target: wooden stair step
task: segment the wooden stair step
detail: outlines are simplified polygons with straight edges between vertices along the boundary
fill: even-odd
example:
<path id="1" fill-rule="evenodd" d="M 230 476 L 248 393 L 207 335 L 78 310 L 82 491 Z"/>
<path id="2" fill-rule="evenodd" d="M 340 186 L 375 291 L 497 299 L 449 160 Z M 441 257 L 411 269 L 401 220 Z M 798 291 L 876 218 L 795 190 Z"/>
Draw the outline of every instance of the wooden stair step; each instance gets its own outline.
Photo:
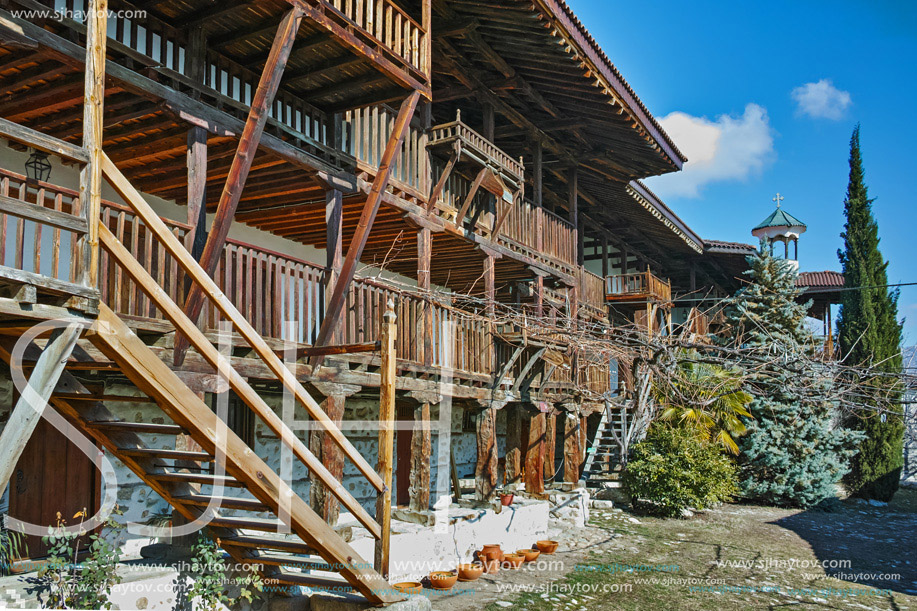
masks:
<path id="1" fill-rule="evenodd" d="M 332 575 L 318 575 L 302 573 L 294 573 L 282 570 L 278 573 L 271 575 L 269 579 L 274 580 L 282 584 L 291 585 L 295 585 L 318 589 L 332 589 L 339 591 L 353 589 L 350 583 L 346 581 L 343 577 Z"/>
<path id="2" fill-rule="evenodd" d="M 203 494 L 188 494 L 174 497 L 175 499 L 180 501 L 184 504 L 206 507 L 210 504 L 211 500 L 215 498 L 219 503 L 219 507 L 252 511 L 270 511 L 268 507 L 256 499 L 239 497 L 229 497 L 225 496 L 215 497 Z"/>
<path id="3" fill-rule="evenodd" d="M 206 473 L 180 472 L 167 471 L 158 473 L 149 473 L 148 478 L 159 481 L 167 481 L 187 483 L 195 483 L 209 485 L 221 485 L 229 487 L 244 487 L 243 483 L 229 476 L 218 476 Z"/>
<path id="4" fill-rule="evenodd" d="M 85 426 L 92 428 L 110 430 L 119 430 L 128 431 L 136 433 L 149 433 L 154 434 L 177 435 L 187 433 L 184 429 L 178 425 L 149 423 L 141 423 L 122 421 L 88 421 Z"/>
<path id="5" fill-rule="evenodd" d="M 268 532 L 278 532 L 278 529 L 284 529 L 288 528 L 283 522 L 276 518 L 234 517 L 236 516 L 217 516 L 211 520 L 211 526 L 232 529 L 262 530 Z"/>
<path id="6" fill-rule="evenodd" d="M 242 547 L 252 549 L 267 549 L 280 551 L 307 556 L 315 556 L 316 553 L 314 549 L 300 540 L 291 540 L 267 537 L 259 537 L 243 535 L 237 535 L 230 537 L 221 537 L 221 545 L 225 546 Z"/>
<path id="7" fill-rule="evenodd" d="M 152 457 L 165 459 L 186 460 L 205 462 L 213 462 L 215 459 L 209 454 L 204 452 L 180 450 L 151 448 L 119 448 L 119 453 L 129 456 L 138 457 Z"/>
<path id="8" fill-rule="evenodd" d="M 334 568 L 319 557 L 305 556 L 290 554 L 275 553 L 269 554 L 260 553 L 258 556 L 251 558 L 251 562 L 265 565 L 283 567 L 290 567 L 295 566 L 317 571 L 334 572 Z"/>
<path id="9" fill-rule="evenodd" d="M 104 401 L 119 402 L 142 403 L 155 403 L 155 401 L 149 397 L 124 395 L 101 395 L 89 393 L 63 392 L 53 392 L 52 397 L 61 399 L 65 399 L 69 401 Z"/>

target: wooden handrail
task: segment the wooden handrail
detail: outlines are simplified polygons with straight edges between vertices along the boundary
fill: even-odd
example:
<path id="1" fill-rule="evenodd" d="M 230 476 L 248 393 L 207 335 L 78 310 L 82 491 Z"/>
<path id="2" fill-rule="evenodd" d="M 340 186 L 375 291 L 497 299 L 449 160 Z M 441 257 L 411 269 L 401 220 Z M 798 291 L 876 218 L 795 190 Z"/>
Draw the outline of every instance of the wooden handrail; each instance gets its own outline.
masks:
<path id="1" fill-rule="evenodd" d="M 306 409 L 311 417 L 320 424 L 364 476 L 379 492 L 383 491 L 384 485 L 380 477 L 297 380 L 295 376 L 274 353 L 267 344 L 222 292 L 210 276 L 206 274 L 178 239 L 168 231 L 164 223 L 136 189 L 127 180 L 107 155 L 103 155 L 103 172 L 114 189 L 125 199 L 148 228 L 166 248 L 192 280 L 199 285 L 221 313 L 232 322 L 236 330 L 249 344 L 283 385 Z"/>

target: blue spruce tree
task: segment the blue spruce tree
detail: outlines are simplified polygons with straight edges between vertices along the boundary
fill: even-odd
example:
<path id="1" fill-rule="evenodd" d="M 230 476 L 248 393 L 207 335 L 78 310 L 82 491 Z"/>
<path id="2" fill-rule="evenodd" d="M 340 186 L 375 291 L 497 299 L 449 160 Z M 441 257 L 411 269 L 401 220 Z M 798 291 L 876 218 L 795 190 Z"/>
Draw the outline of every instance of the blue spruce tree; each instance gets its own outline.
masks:
<path id="1" fill-rule="evenodd" d="M 740 488 L 743 496 L 753 501 L 784 506 L 809 507 L 835 495 L 836 484 L 845 475 L 862 435 L 836 425 L 835 407 L 829 399 L 833 385 L 831 370 L 814 358 L 818 346 L 815 336 L 806 326 L 807 306 L 797 303 L 800 292 L 796 285 L 796 272 L 789 262 L 773 258 L 766 243 L 757 255 L 749 258 L 751 283 L 738 292 L 726 309 L 728 340 L 738 342 L 755 357 L 761 357 L 774 364 L 762 369 L 750 364 L 750 389 L 755 398 L 750 407 L 753 418 L 747 422 L 748 433 L 740 438 Z"/>

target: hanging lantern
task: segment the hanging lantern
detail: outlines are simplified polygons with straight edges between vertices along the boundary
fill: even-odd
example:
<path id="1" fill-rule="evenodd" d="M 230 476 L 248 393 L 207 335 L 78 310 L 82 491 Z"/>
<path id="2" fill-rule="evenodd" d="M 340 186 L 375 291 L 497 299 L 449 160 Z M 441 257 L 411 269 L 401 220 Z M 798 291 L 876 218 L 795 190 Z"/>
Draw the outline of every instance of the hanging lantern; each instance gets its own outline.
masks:
<path id="1" fill-rule="evenodd" d="M 27 176 L 31 181 L 37 181 L 46 182 L 50 176 L 52 167 L 48 158 L 48 154 L 42 151 L 34 150 L 25 164 Z"/>

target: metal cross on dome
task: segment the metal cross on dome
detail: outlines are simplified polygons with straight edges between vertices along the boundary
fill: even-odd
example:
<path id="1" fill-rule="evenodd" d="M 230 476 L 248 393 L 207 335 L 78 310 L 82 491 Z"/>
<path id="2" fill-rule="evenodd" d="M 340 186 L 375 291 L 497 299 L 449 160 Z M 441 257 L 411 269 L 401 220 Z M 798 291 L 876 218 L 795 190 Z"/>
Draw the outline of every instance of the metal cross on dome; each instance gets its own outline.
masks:
<path id="1" fill-rule="evenodd" d="M 776 205 L 778 209 L 780 206 L 780 202 L 785 199 L 782 195 L 778 192 L 774 198 L 772 198 L 772 201 L 776 202 Z"/>

